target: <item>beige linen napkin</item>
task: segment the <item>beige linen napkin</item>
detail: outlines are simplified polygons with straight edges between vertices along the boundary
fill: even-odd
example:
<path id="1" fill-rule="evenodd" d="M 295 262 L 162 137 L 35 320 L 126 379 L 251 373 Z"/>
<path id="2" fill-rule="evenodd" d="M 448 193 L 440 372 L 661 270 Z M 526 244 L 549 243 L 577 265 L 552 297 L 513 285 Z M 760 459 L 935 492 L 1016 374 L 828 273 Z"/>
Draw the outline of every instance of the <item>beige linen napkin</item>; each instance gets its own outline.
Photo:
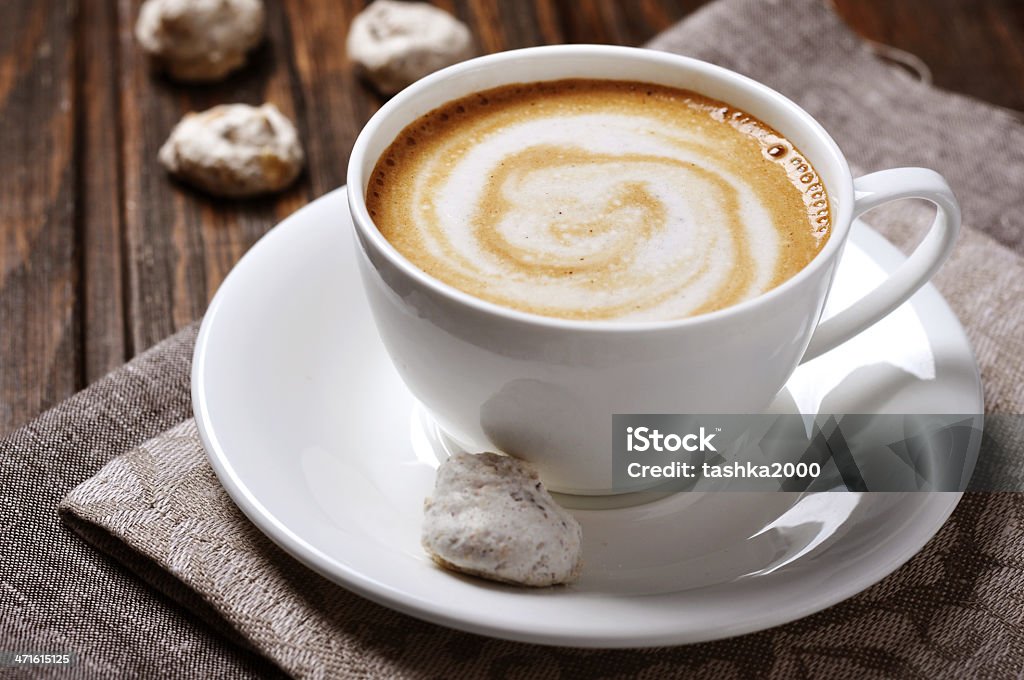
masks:
<path id="1" fill-rule="evenodd" d="M 945 526 L 920 554 L 876 586 L 823 612 L 779 628 L 720 642 L 672 648 L 610 651 L 550 648 L 484 638 L 421 622 L 366 601 L 297 564 L 255 529 L 231 502 L 208 465 L 190 419 L 120 457 L 68 494 L 60 506 L 62 517 L 83 538 L 131 568 L 148 583 L 217 628 L 263 654 L 285 672 L 300 677 L 714 677 L 789 676 L 874 677 L 1018 677 L 1024 670 L 1024 494 L 968 494 Z M 717 62 L 767 83 L 800 102 L 832 132 L 859 171 L 914 164 L 935 168 L 948 177 L 963 202 L 966 226 L 958 248 L 935 282 L 966 326 L 983 372 L 988 412 L 1024 414 L 1024 127 L 1007 113 L 966 98 L 938 91 L 881 62 L 818 1 L 718 0 L 654 41 L 653 46 Z M 868 220 L 902 248 L 914 243 L 930 213 L 912 203 L 873 213 Z M 1002 463 L 1024 469 L 1019 439 L 1002 446 Z"/>
<path id="2" fill-rule="evenodd" d="M 134 560 L 130 546 L 114 534 L 96 534 L 96 544 L 137 569 L 134 574 L 84 542 L 60 522 L 55 508 L 68 492 L 98 472 L 105 463 L 190 416 L 189 369 L 197 328 L 194 324 L 164 341 L 0 441 L 0 651 L 31 653 L 75 653 L 75 665 L 60 670 L 0 668 L 0 677 L 58 676 L 62 678 L 166 678 L 170 677 L 239 678 L 283 675 L 275 665 L 249 648 L 214 633 L 178 602 L 198 606 L 204 599 L 188 589 L 176 600 L 155 596 L 136 574 L 165 573 L 144 554 Z"/>

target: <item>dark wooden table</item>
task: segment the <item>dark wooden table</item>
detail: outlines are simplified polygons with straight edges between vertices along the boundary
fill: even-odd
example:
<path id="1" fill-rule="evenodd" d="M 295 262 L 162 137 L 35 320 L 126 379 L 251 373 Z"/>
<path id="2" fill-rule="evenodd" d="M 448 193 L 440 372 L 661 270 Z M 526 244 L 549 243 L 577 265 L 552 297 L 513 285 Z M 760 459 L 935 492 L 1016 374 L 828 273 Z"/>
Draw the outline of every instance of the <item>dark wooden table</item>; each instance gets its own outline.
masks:
<path id="1" fill-rule="evenodd" d="M 268 0 L 269 38 L 248 68 L 216 86 L 184 87 L 150 75 L 132 34 L 140 0 L 0 0 L 0 434 L 12 429 L 199 316 L 233 264 L 267 230 L 298 207 L 343 183 L 349 149 L 358 131 L 383 100 L 359 84 L 345 55 L 344 38 L 351 18 L 366 3 L 350 0 Z M 935 84 L 1020 111 L 1024 109 L 1024 3 L 1019 0 L 834 0 L 839 13 L 865 37 L 915 53 L 931 70 Z M 297 185 L 278 197 L 244 201 L 216 201 L 170 182 L 154 159 L 173 124 L 186 112 L 228 102 L 258 103 L 271 100 L 298 123 L 308 154 L 308 169 Z M 639 45 L 701 5 L 705 0 L 438 0 L 438 4 L 469 23 L 483 52 L 549 43 L 588 42 Z"/>

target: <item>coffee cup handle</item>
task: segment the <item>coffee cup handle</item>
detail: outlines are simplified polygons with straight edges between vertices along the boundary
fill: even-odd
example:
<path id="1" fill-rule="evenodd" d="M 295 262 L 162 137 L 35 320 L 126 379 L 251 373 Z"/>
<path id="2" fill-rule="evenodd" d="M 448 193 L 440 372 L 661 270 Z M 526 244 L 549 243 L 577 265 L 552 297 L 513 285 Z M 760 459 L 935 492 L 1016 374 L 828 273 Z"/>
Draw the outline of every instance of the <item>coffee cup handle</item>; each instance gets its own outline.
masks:
<path id="1" fill-rule="evenodd" d="M 961 215 L 959 204 L 945 179 L 934 171 L 922 168 L 897 168 L 872 173 L 854 180 L 855 200 L 853 210 L 853 219 L 883 204 L 908 198 L 925 199 L 936 205 L 937 213 L 928 233 L 911 255 L 888 279 L 848 308 L 820 324 L 814 332 L 801 363 L 811 360 L 843 343 L 877 322 L 901 305 L 932 277 L 951 252 L 960 227 Z"/>

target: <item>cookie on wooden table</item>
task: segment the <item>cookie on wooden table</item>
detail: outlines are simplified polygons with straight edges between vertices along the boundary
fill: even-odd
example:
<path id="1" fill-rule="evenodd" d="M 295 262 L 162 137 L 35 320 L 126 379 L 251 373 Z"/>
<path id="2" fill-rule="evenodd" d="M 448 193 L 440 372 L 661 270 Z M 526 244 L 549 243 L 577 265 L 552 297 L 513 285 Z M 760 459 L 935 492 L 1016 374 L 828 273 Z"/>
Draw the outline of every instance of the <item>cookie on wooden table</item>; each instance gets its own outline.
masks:
<path id="1" fill-rule="evenodd" d="M 242 104 L 220 105 L 199 113 L 188 113 L 177 125 L 159 151 L 158 158 L 167 170 L 180 179 L 213 195 L 233 197 L 248 196 L 281 190 L 291 184 L 302 170 L 304 155 L 295 126 L 274 105 L 269 103 L 258 107 Z"/>

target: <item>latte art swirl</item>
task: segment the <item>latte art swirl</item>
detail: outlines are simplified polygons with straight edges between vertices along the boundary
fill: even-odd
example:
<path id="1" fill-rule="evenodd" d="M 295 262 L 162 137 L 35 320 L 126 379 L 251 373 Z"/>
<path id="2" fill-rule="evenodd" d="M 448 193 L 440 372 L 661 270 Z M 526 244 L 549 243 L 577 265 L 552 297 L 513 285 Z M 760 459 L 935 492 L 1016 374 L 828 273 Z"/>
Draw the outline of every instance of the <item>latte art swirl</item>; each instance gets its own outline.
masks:
<path id="1" fill-rule="evenodd" d="M 713 311 L 758 295 L 788 279 L 815 255 L 826 235 L 811 219 L 814 199 L 798 177 L 811 171 L 783 139 L 749 117 L 734 119 L 723 105 L 680 90 L 609 81 L 564 81 L 488 91 L 447 105 L 407 128 L 380 160 L 366 198 L 376 224 L 397 249 L 426 272 L 462 290 L 501 305 L 535 313 L 573 319 L 673 319 Z M 782 144 L 787 152 L 782 156 L 769 150 Z"/>

